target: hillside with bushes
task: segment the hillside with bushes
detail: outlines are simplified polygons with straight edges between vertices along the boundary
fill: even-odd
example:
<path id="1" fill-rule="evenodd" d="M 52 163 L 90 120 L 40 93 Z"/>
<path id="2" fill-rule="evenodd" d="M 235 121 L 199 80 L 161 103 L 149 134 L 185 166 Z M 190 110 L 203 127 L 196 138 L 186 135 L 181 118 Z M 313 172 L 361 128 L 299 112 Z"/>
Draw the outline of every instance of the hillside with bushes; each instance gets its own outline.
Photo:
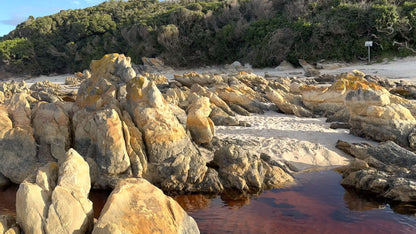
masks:
<path id="1" fill-rule="evenodd" d="M 373 55 L 377 58 L 414 55 L 416 51 L 416 0 L 274 0 L 176 1 L 139 0 L 119 1 L 111 0 L 90 8 L 75 10 L 63 10 L 56 14 L 38 18 L 30 17 L 13 31 L 0 39 L 0 66 L 3 71 L 26 74 L 44 74 L 80 71 L 88 67 L 91 60 L 100 58 L 105 54 L 114 52 L 123 53 L 131 57 L 134 63 L 140 63 L 142 57 L 159 57 L 169 65 L 177 67 L 188 67 L 229 63 L 237 60 L 257 67 L 276 66 L 284 59 L 296 64 L 299 57 L 311 62 L 323 59 L 343 61 L 352 61 L 364 58 L 368 55 L 364 42 L 368 40 L 374 40 Z"/>

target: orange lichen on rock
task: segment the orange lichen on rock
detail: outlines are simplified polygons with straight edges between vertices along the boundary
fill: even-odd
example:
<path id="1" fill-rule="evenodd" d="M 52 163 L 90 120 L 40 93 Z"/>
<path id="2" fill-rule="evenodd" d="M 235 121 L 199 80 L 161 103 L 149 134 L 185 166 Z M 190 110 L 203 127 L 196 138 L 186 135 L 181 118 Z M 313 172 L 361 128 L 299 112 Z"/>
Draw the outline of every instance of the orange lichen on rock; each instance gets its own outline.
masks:
<path id="1" fill-rule="evenodd" d="M 372 82 L 368 81 L 364 79 L 365 74 L 359 71 L 355 70 L 351 73 L 348 73 L 339 75 L 334 83 L 330 88 L 332 90 L 349 90 L 366 89 L 370 89 L 379 90 L 384 89 L 384 88 Z"/>
<path id="2" fill-rule="evenodd" d="M 120 55 L 117 52 L 112 54 L 109 54 L 105 55 L 102 59 L 98 60 L 93 60 L 90 65 L 91 70 L 93 79 L 102 78 L 107 78 L 109 74 L 113 74 L 115 71 L 114 63 Z M 125 55 L 121 55 L 122 56 L 124 56 Z"/>

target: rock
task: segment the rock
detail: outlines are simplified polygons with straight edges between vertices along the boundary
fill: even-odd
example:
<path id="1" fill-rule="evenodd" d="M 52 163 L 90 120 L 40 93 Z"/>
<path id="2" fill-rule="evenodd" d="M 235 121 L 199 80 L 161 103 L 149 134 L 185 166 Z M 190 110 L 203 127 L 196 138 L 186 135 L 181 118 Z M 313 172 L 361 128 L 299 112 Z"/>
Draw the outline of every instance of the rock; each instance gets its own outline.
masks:
<path id="1" fill-rule="evenodd" d="M 381 197 L 403 202 L 412 202 L 416 201 L 416 171 L 414 166 L 416 162 L 416 154 L 403 148 L 391 141 L 387 141 L 375 146 L 364 144 L 354 144 L 343 142 L 336 143 L 338 147 L 358 158 L 349 165 L 340 169 L 343 174 L 343 179 L 340 184 L 348 187 L 352 187 L 356 189 L 374 193 Z"/>
<path id="2" fill-rule="evenodd" d="M 320 75 L 320 71 L 316 69 L 311 65 L 306 62 L 305 60 L 301 59 L 298 60 L 299 63 L 302 67 L 305 73 L 305 76 L 308 77 L 318 76 Z"/>
<path id="3" fill-rule="evenodd" d="M 215 134 L 215 127 L 213 121 L 209 117 L 211 110 L 210 105 L 209 98 L 205 97 L 199 97 L 191 103 L 191 104 L 188 108 L 188 114 L 187 121 L 186 125 L 190 132 L 193 140 L 198 144 L 202 144 L 211 142 L 212 138 Z"/>
<path id="4" fill-rule="evenodd" d="M 218 167 L 219 175 L 221 181 L 225 189 L 243 192 L 255 193 L 262 190 L 262 189 L 279 187 L 289 182 L 293 181 L 293 177 L 278 166 L 270 164 L 262 159 L 257 155 L 253 155 L 237 146 L 230 144 L 221 148 L 215 152 L 214 159 L 211 163 L 217 167 Z"/>
<path id="5" fill-rule="evenodd" d="M 75 150 L 69 149 L 66 155 L 66 159 L 59 167 L 59 171 L 56 163 L 51 163 L 39 169 L 35 175 L 29 178 L 19 186 L 16 197 L 16 204 L 17 222 L 22 228 L 25 233 L 84 233 L 90 230 L 93 222 L 93 210 L 92 203 L 88 198 L 91 184 L 89 174 L 89 166 Z"/>
<path id="6" fill-rule="evenodd" d="M 143 75 L 148 79 L 153 82 L 157 85 L 166 84 L 168 84 L 168 80 L 166 76 L 160 74 L 150 73 L 152 74 L 146 73 Z"/>
<path id="7" fill-rule="evenodd" d="M 221 85 L 216 87 L 215 91 L 219 97 L 229 105 L 232 110 L 231 105 L 238 105 L 242 107 L 246 110 L 251 113 L 257 113 L 261 114 L 264 113 L 259 104 L 258 103 L 260 98 L 261 98 L 259 94 L 255 91 L 240 81 L 236 78 L 231 77 L 229 80 L 230 86 Z"/>
<path id="8" fill-rule="evenodd" d="M 249 112 L 245 109 L 239 105 L 237 104 L 231 104 L 230 107 L 231 110 L 240 115 L 246 116 L 250 116 L 251 115 L 250 112 Z"/>
<path id="9" fill-rule="evenodd" d="M 344 122 L 333 122 L 332 124 L 331 122 L 330 128 L 333 129 L 350 129 L 351 127 L 352 126 L 348 123 Z"/>
<path id="10" fill-rule="evenodd" d="M 304 85 L 301 87 L 302 95 L 302 99 L 305 106 L 310 109 L 315 113 L 320 114 L 324 114 L 328 116 L 333 114 L 345 108 L 345 98 L 348 93 L 352 91 L 360 89 L 367 90 L 378 90 L 377 92 L 388 94 L 388 91 L 374 83 L 370 83 L 364 79 L 364 75 L 362 72 L 354 70 L 353 73 L 342 74 L 337 77 L 335 82 L 329 87 L 323 86 L 319 87 L 312 85 Z"/>
<path id="11" fill-rule="evenodd" d="M 266 90 L 266 95 L 269 100 L 273 103 L 284 113 L 289 114 L 293 114 L 297 116 L 304 117 L 312 117 L 313 113 L 302 106 L 301 96 L 288 93 L 284 93 L 283 91 L 277 90 L 273 90 L 272 88 L 268 87 Z"/>
<path id="12" fill-rule="evenodd" d="M 138 65 L 137 68 L 140 72 L 145 73 L 158 73 L 170 71 L 172 71 L 174 70 L 170 67 L 165 65 L 163 61 L 159 59 L 155 58 L 151 58 L 143 57 L 142 58 L 143 65 Z"/>
<path id="13" fill-rule="evenodd" d="M 206 162 L 201 158 L 197 149 L 188 136 L 185 130 L 173 113 L 171 108 L 160 92 L 154 84 L 143 77 L 131 80 L 127 86 L 128 88 L 127 102 L 129 106 L 129 111 L 132 115 L 135 123 L 143 134 L 149 163 L 149 170 L 146 176 L 152 183 L 161 187 L 164 191 L 171 192 L 178 192 L 182 193 L 195 191 L 206 192 L 220 192 L 222 188 L 217 176 L 208 170 L 206 166 Z"/>
<path id="14" fill-rule="evenodd" d="M 30 87 L 31 92 L 32 90 L 31 96 L 37 99 L 37 100 L 44 101 L 52 103 L 59 101 L 63 101 L 61 97 L 65 95 L 63 91 L 62 92 L 62 88 L 59 84 L 55 84 L 47 80 L 43 80 L 45 81 L 41 81 L 37 82 Z"/>
<path id="15" fill-rule="evenodd" d="M 138 128 L 135 125 L 127 111 L 124 111 L 122 116 L 123 124 L 123 129 L 126 143 L 126 147 L 130 160 L 132 172 L 132 176 L 137 177 L 142 177 L 147 169 L 147 157 L 145 151 L 145 146 L 143 141 L 142 134 Z"/>
<path id="16" fill-rule="evenodd" d="M 285 60 L 283 60 L 275 69 L 279 71 L 287 71 L 294 70 L 294 66 L 292 64 Z"/>
<path id="17" fill-rule="evenodd" d="M 168 196 L 164 195 L 162 191 L 143 179 L 131 179 L 122 180 L 115 188 L 109 197 L 93 230 L 93 234 L 116 233 L 153 233 L 157 232 L 162 233 L 199 233 L 198 226 L 192 217 L 188 216 L 178 203 Z"/>
<path id="18" fill-rule="evenodd" d="M 176 81 L 180 82 L 181 84 L 185 86 L 190 87 L 195 84 L 198 84 L 202 86 L 207 86 L 221 83 L 224 81 L 222 77 L 218 75 L 202 74 L 200 74 L 195 72 L 191 72 L 189 73 L 185 73 L 182 75 L 176 75 L 174 76 Z"/>
<path id="19" fill-rule="evenodd" d="M 193 92 L 199 95 L 200 96 L 208 97 L 211 103 L 220 108 L 229 115 L 233 116 L 235 114 L 234 113 L 227 104 L 227 103 L 222 100 L 218 95 L 197 84 L 196 84 L 191 87 L 191 92 Z"/>
<path id="20" fill-rule="evenodd" d="M 70 137 L 71 133 L 69 116 L 65 112 L 60 106 L 54 103 L 38 103 L 33 112 L 32 122 L 34 130 L 34 136 L 39 146 L 38 151 L 38 158 L 43 162 L 56 160 L 61 161 L 65 159 L 65 153 L 68 148 L 69 150 L 70 142 Z"/>
<path id="21" fill-rule="evenodd" d="M 11 183 L 11 181 L 0 173 L 0 190 L 7 188 Z"/>
<path id="22" fill-rule="evenodd" d="M 76 86 L 77 86 L 81 83 L 79 78 L 70 76 L 69 76 L 67 77 L 66 77 L 65 81 L 65 85 Z"/>
<path id="23" fill-rule="evenodd" d="M 0 82 L 0 93 L 1 91 L 0 98 L 0 103 L 4 103 L 5 102 L 13 96 L 14 94 L 21 93 L 29 94 L 30 92 L 30 90 L 26 87 L 26 83 L 24 81 L 18 82 L 13 81 L 9 82 Z"/>
<path id="24" fill-rule="evenodd" d="M 215 125 L 216 126 L 239 126 L 241 122 L 225 113 L 221 108 L 215 106 L 213 106 L 210 114 L 209 117 L 213 122 Z"/>
<path id="25" fill-rule="evenodd" d="M 3 234 L 18 234 L 20 233 L 20 229 L 16 224 L 16 220 L 13 216 L 9 215 L 0 215 L 0 233 Z"/>
<path id="26" fill-rule="evenodd" d="M 7 107 L 3 106 L 0 106 L 0 161 L 2 162 L 0 165 L 0 173 L 9 179 L 14 183 L 20 183 L 29 175 L 37 169 L 37 161 L 36 143 L 33 134 L 33 130 L 30 123 L 31 113 L 29 104 L 26 98 L 28 94 L 22 93 L 15 93 L 11 99 L 9 99 Z"/>
<path id="27" fill-rule="evenodd" d="M 399 104 L 390 104 L 389 94 L 382 90 L 367 90 L 359 89 L 354 91 L 350 91 L 345 98 L 345 102 L 350 114 L 351 133 L 355 135 L 367 137 L 379 141 L 386 141 L 390 140 L 406 147 L 410 147 L 412 139 L 410 135 L 416 125 L 416 121 L 409 110 Z"/>
<path id="28" fill-rule="evenodd" d="M 92 158 L 96 163 L 99 169 L 100 174 L 99 179 L 105 179 L 107 176 L 116 177 L 120 174 L 126 173 L 130 175 L 130 159 L 126 147 L 126 142 L 124 137 L 123 124 L 117 112 L 113 109 L 105 109 L 100 111 L 90 112 L 86 110 L 81 110 L 75 113 L 73 119 L 73 124 L 75 145 L 75 149 L 86 158 Z M 98 180 L 97 184 L 105 185 L 107 183 L 99 182 Z M 110 187 L 114 187 L 116 182 L 108 185 Z"/>

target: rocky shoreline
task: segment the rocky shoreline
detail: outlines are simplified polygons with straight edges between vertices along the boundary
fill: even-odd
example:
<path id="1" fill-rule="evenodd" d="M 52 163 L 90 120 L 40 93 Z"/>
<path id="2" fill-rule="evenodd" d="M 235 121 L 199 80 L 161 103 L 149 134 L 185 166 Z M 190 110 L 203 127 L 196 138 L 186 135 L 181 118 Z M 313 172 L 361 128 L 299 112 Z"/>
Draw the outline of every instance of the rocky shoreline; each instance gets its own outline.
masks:
<path id="1" fill-rule="evenodd" d="M 20 184 L 17 196 L 17 219 L 2 216 L 0 232 L 49 233 L 65 232 L 124 233 L 165 231 L 181 233 L 197 233 L 198 228 L 194 220 L 174 201 L 166 195 L 201 193 L 206 194 L 256 194 L 266 189 L 277 188 L 294 181 L 292 174 L 299 169 L 287 161 L 280 161 L 266 154 L 245 150 L 245 142 L 231 141 L 216 137 L 216 127 L 221 125 L 249 127 L 249 123 L 239 120 L 236 115 L 248 116 L 269 111 L 277 111 L 301 117 L 325 117 L 341 126 L 349 127 L 352 134 L 387 143 L 374 146 L 340 142 L 337 147 L 357 158 L 349 165 L 339 169 L 344 175 L 343 185 L 374 193 L 390 199 L 405 202 L 415 202 L 416 196 L 411 195 L 416 191 L 413 163 L 416 144 L 414 134 L 416 105 L 405 97 L 411 97 L 415 86 L 409 83 L 394 82 L 357 71 L 339 75 L 323 75 L 306 79 L 277 77 L 264 77 L 243 71 L 231 74 L 200 73 L 186 73 L 169 80 L 163 76 L 136 69 L 124 55 L 111 54 L 91 63 L 91 70 L 66 79 L 66 84 L 80 88 L 69 90 L 47 81 L 36 83 L 29 88 L 22 82 L 6 82 L 0 84 L 0 186 L 4 187 L 10 182 Z M 93 220 L 92 203 L 87 198 L 91 188 L 113 190 L 98 220 Z M 305 72 L 311 75 L 319 75 L 305 63 Z M 380 151 L 395 153 L 380 156 Z M 391 155 L 396 158 L 386 161 Z"/>

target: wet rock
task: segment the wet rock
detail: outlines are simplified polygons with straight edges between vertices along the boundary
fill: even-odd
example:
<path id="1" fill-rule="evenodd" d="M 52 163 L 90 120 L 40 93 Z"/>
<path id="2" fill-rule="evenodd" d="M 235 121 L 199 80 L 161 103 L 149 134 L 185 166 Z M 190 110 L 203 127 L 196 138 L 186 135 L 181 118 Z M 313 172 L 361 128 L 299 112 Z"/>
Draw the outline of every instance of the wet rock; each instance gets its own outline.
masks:
<path id="1" fill-rule="evenodd" d="M 217 167 L 218 169 L 220 179 L 225 189 L 253 193 L 260 191 L 267 188 L 275 188 L 287 183 L 293 181 L 293 177 L 278 166 L 270 164 L 262 159 L 257 155 L 253 155 L 237 146 L 230 144 L 221 148 L 215 152 L 214 159 L 211 163 Z"/>
<path id="2" fill-rule="evenodd" d="M 212 138 L 215 134 L 215 127 L 213 121 L 209 117 L 211 111 L 209 99 L 206 97 L 199 97 L 191 103 L 191 104 L 188 108 L 188 112 L 187 121 L 186 125 L 190 132 L 193 140 L 198 144 L 202 144 L 211 142 Z"/>
<path id="3" fill-rule="evenodd" d="M 412 202 L 416 201 L 416 172 L 414 166 L 416 162 L 416 154 L 403 148 L 391 141 L 387 141 L 375 146 L 364 144 L 354 144 L 343 142 L 339 142 L 336 146 L 357 158 L 349 165 L 339 169 L 343 174 L 342 185 L 353 188 L 374 193 L 382 197 L 398 201 L 407 202 Z"/>
<path id="4" fill-rule="evenodd" d="M 162 191 L 143 179 L 131 179 L 122 180 L 115 188 L 109 197 L 93 230 L 93 234 L 110 233 L 153 233 L 157 232 L 164 233 L 199 233 L 198 226 L 192 217 L 188 216 L 178 203 L 168 196 L 164 195 Z"/>
<path id="5" fill-rule="evenodd" d="M 88 198 L 91 184 L 89 174 L 89 166 L 75 150 L 71 149 L 67 152 L 65 161 L 59 167 L 59 172 L 57 163 L 51 163 L 39 169 L 37 173 L 30 177 L 20 185 L 16 197 L 16 204 L 17 222 L 22 228 L 25 233 L 84 233 L 91 229 L 93 218 L 93 212 L 92 203 Z"/>

